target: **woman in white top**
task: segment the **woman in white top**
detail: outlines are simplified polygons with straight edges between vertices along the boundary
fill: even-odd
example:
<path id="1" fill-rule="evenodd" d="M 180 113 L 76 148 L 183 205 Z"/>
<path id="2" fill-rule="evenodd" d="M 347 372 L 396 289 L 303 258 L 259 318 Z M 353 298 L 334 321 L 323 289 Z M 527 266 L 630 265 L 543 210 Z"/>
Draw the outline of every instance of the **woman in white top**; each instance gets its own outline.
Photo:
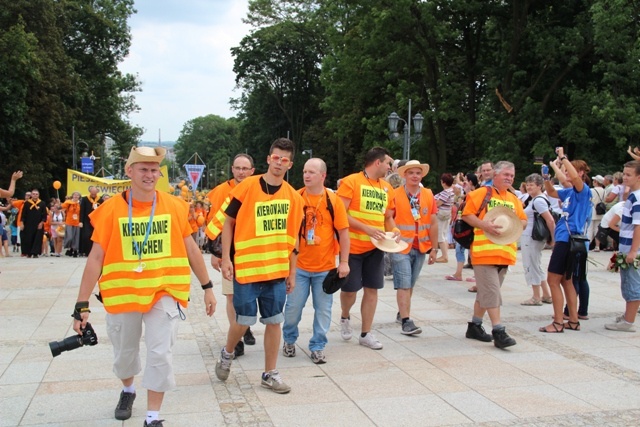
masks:
<path id="1" fill-rule="evenodd" d="M 593 188 L 590 189 L 591 193 L 591 197 L 592 211 L 591 220 L 586 233 L 590 240 L 594 239 L 597 233 L 599 225 L 604 213 L 598 214 L 596 208 L 598 204 L 605 201 L 604 178 L 600 175 L 598 175 L 593 178 Z M 599 250 L 596 244 L 596 252 Z"/>
<path id="2" fill-rule="evenodd" d="M 543 179 L 541 175 L 535 173 L 528 176 L 525 180 L 527 192 L 530 197 L 529 202 L 525 208 L 524 211 L 527 216 L 527 225 L 521 237 L 521 248 L 525 278 L 527 285 L 531 286 L 533 294 L 531 298 L 522 302 L 521 305 L 530 306 L 540 306 L 544 303 L 550 304 L 552 302 L 550 289 L 546 280 L 546 272 L 542 269 L 541 260 L 542 251 L 547 242 L 534 240 L 532 235 L 535 213 L 541 216 L 545 221 L 550 232 L 551 239 L 549 244 L 553 246 L 553 238 L 555 230 L 555 223 L 550 211 L 550 204 L 543 192 Z"/>

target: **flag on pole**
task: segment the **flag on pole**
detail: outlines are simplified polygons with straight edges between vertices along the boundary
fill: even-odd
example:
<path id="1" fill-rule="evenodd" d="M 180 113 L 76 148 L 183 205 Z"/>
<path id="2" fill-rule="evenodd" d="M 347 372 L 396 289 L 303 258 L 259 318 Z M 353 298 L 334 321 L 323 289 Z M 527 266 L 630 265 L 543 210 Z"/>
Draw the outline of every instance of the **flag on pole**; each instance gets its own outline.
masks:
<path id="1" fill-rule="evenodd" d="M 194 195 L 206 165 L 200 164 L 185 164 L 184 166 L 187 172 L 188 179 L 191 182 Z"/>

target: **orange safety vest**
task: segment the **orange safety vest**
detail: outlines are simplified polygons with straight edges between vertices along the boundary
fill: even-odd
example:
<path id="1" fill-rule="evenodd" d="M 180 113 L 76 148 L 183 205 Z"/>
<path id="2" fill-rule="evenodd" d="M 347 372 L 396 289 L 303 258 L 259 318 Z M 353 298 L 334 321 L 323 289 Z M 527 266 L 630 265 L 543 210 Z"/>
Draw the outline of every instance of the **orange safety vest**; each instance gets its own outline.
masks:
<path id="1" fill-rule="evenodd" d="M 418 247 L 419 252 L 425 253 L 433 247 L 429 234 L 431 226 L 431 216 L 436 214 L 438 209 L 434 199 L 434 195 L 430 189 L 420 188 L 419 195 L 419 219 L 416 221 L 413 216 L 408 196 L 404 186 L 394 189 L 396 206 L 394 219 L 397 227 L 400 231 L 402 240 L 408 243 L 409 246 L 401 253 L 408 254 L 413 246 L 414 240 L 417 233 Z"/>
<path id="2" fill-rule="evenodd" d="M 507 245 L 499 245 L 492 242 L 487 238 L 483 230 L 474 227 L 474 239 L 470 251 L 473 265 L 515 265 L 517 256 L 517 242 Z M 483 219 L 488 211 L 497 206 L 504 206 L 513 210 L 520 219 L 525 220 L 527 219 L 522 206 L 522 202 L 513 194 L 506 190 L 501 193 L 493 186 L 492 196 L 487 205 L 487 209 L 483 211 L 478 215 L 479 219 Z M 476 214 L 487 192 L 487 187 L 482 187 L 468 194 L 465 208 L 462 215 Z"/>
<path id="3" fill-rule="evenodd" d="M 303 217 L 303 209 L 304 203 L 302 198 L 285 180 L 277 193 L 269 195 L 263 192 L 259 180 L 261 175 L 246 178 L 231 191 L 230 199 L 236 198 L 241 204 L 236 219 L 233 242 L 235 250 L 234 261 L 235 279 L 238 283 L 247 284 L 285 278 L 289 276 L 289 257 L 295 246 Z"/>
<path id="4" fill-rule="evenodd" d="M 205 232 L 209 239 L 214 240 L 221 232 L 226 218 L 224 213 L 230 201 L 229 194 L 237 184 L 234 178 L 220 184 L 208 193 L 207 196 L 210 202 L 210 210 L 207 219 L 207 225 L 205 229 Z"/>
<path id="5" fill-rule="evenodd" d="M 156 206 L 149 236 L 145 246 L 143 244 L 150 217 L 152 204 L 133 201 L 132 234 L 129 229 L 128 203 L 122 195 L 112 197 L 103 203 L 104 208 L 93 211 L 89 216 L 94 229 L 92 240 L 102 247 L 105 255 L 99 284 L 101 297 L 106 311 L 113 314 L 131 312 L 147 313 L 162 296 L 170 295 L 184 307 L 188 304 L 191 276 L 190 266 L 184 239 L 192 233 L 187 220 L 190 205 L 175 196 L 156 191 Z M 134 246 L 134 240 L 143 253 L 140 261 Z M 142 261 L 144 267 L 141 272 L 135 271 Z M 130 191 L 126 191 L 126 196 L 130 198 Z"/>
<path id="6" fill-rule="evenodd" d="M 366 178 L 362 171 L 345 177 L 341 182 L 337 195 L 351 200 L 347 210 L 347 214 L 365 224 L 384 231 L 385 214 L 388 209 L 395 209 L 394 194 L 393 187 L 387 182 L 381 179 L 376 181 Z M 375 248 L 369 236 L 364 232 L 350 228 L 349 234 L 350 238 L 350 253 L 355 254 L 365 253 Z"/>

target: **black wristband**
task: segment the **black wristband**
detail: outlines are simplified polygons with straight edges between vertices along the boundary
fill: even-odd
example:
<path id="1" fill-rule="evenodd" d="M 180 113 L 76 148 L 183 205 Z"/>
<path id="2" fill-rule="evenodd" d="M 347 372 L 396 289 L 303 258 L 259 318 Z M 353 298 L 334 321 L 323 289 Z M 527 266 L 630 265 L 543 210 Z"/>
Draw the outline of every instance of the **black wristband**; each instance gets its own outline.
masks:
<path id="1" fill-rule="evenodd" d="M 203 285 L 201 285 L 203 290 L 212 289 L 213 287 L 213 283 L 212 285 L 211 279 L 209 282 Z"/>
<path id="2" fill-rule="evenodd" d="M 89 302 L 87 301 L 77 301 L 75 305 L 75 311 L 81 311 L 81 309 L 88 309 L 89 307 Z"/>
<path id="3" fill-rule="evenodd" d="M 293 251 L 292 251 L 294 255 L 298 255 L 299 253 L 299 251 L 298 250 L 294 248 Z"/>
<path id="4" fill-rule="evenodd" d="M 567 156 L 563 156 L 559 159 L 562 161 L 567 160 Z"/>

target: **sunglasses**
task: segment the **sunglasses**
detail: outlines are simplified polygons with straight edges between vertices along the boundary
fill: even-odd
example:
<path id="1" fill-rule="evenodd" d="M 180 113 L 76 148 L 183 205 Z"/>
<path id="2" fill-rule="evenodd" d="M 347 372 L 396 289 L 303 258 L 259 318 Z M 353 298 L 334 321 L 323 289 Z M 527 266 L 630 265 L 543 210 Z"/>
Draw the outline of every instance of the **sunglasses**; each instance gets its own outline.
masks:
<path id="1" fill-rule="evenodd" d="M 279 163 L 285 166 L 289 165 L 291 162 L 291 160 L 287 157 L 281 156 L 274 154 L 272 154 L 269 156 L 271 160 L 277 163 Z"/>

